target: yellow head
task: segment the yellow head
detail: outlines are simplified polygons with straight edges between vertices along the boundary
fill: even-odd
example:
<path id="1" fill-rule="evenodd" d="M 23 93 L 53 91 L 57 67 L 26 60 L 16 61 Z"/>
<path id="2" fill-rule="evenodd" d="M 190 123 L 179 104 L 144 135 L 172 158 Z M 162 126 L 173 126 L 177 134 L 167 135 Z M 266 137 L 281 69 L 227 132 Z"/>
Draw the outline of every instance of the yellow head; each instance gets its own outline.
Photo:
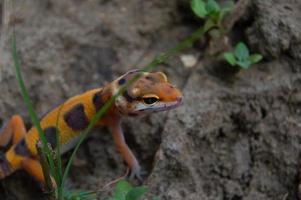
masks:
<path id="1" fill-rule="evenodd" d="M 149 113 L 162 111 L 172 109 L 177 107 L 183 103 L 183 97 L 180 91 L 171 84 L 169 83 L 165 74 L 161 72 L 156 72 L 152 73 L 146 72 L 142 72 L 138 70 L 133 70 L 120 77 L 113 83 L 114 91 L 116 92 L 118 88 L 119 88 L 125 84 L 139 73 L 143 75 L 138 80 L 128 87 L 126 91 L 116 99 L 115 104 L 120 113 L 126 115 L 132 116 L 136 116 Z"/>

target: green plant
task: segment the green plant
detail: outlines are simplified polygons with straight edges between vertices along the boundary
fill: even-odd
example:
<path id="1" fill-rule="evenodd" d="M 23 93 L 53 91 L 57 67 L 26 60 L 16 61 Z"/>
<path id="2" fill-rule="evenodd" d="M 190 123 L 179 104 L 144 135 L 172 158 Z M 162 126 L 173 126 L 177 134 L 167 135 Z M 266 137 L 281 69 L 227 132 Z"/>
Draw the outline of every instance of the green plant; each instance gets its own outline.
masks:
<path id="1" fill-rule="evenodd" d="M 251 65 L 257 63 L 262 60 L 263 56 L 262 55 L 257 53 L 253 54 L 250 54 L 248 47 L 242 42 L 239 42 L 235 47 L 233 51 L 228 52 L 224 53 L 224 57 L 228 63 L 232 66 L 238 66 L 244 69 L 248 69 Z"/>
<path id="2" fill-rule="evenodd" d="M 207 19 L 211 20 L 214 24 L 219 25 L 219 24 L 221 20 L 227 12 L 230 12 L 234 7 L 234 2 L 231 0 L 230 0 L 226 2 L 222 5 L 220 5 L 214 0 L 192 0 L 191 3 L 191 8 L 195 14 L 199 17 L 203 19 Z"/>
<path id="3" fill-rule="evenodd" d="M 113 190 L 113 196 L 108 199 L 109 200 L 139 200 L 148 192 L 148 188 L 144 186 L 140 186 L 136 187 L 133 186 L 129 183 L 126 181 L 122 180 L 118 182 Z M 159 200 L 159 198 L 157 197 L 153 197 L 153 200 Z"/>

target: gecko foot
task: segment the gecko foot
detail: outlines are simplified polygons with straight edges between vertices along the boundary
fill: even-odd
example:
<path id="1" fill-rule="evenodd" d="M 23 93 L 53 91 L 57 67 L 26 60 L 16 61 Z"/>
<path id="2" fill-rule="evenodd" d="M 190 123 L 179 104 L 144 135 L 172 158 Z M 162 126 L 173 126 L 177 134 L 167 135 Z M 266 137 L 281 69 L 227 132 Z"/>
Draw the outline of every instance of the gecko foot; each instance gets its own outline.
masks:
<path id="1" fill-rule="evenodd" d="M 142 171 L 140 165 L 137 165 L 133 166 L 130 170 L 130 172 L 128 178 L 131 180 L 135 178 L 136 178 L 141 182 L 143 182 L 143 175 L 144 177 L 147 173 L 146 171 Z"/>

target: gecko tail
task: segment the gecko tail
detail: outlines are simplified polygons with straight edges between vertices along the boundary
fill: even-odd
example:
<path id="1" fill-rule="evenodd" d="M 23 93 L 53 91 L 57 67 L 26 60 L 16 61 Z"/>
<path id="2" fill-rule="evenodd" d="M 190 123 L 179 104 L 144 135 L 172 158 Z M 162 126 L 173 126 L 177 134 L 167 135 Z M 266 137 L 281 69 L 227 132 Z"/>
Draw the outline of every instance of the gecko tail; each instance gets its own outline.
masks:
<path id="1" fill-rule="evenodd" d="M 8 160 L 7 161 L 6 155 L 2 152 L 0 152 L 0 179 L 2 179 L 6 177 L 12 173 L 13 171 Z"/>

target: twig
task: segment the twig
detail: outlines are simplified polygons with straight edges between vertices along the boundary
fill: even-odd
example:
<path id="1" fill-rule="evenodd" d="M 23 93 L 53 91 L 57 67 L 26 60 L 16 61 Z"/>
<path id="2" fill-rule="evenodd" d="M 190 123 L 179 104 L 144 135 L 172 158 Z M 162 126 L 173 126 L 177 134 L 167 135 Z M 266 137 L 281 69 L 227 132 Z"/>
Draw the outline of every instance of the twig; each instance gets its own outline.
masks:
<path id="1" fill-rule="evenodd" d="M 126 178 L 128 175 L 130 171 L 129 166 L 126 171 L 126 174 L 114 180 L 109 182 L 110 183 L 105 184 L 105 187 L 104 185 L 100 191 L 106 191 L 107 189 L 108 188 L 112 185 L 118 182 L 118 181 L 126 179 Z"/>
<path id="2" fill-rule="evenodd" d="M 221 25 L 225 33 L 226 34 L 230 32 L 237 21 L 241 19 L 243 16 L 247 15 L 248 10 L 249 6 L 250 8 L 251 2 L 250 0 L 239 0 L 235 5 L 234 9 L 227 15 L 223 18 L 222 23 Z"/>

